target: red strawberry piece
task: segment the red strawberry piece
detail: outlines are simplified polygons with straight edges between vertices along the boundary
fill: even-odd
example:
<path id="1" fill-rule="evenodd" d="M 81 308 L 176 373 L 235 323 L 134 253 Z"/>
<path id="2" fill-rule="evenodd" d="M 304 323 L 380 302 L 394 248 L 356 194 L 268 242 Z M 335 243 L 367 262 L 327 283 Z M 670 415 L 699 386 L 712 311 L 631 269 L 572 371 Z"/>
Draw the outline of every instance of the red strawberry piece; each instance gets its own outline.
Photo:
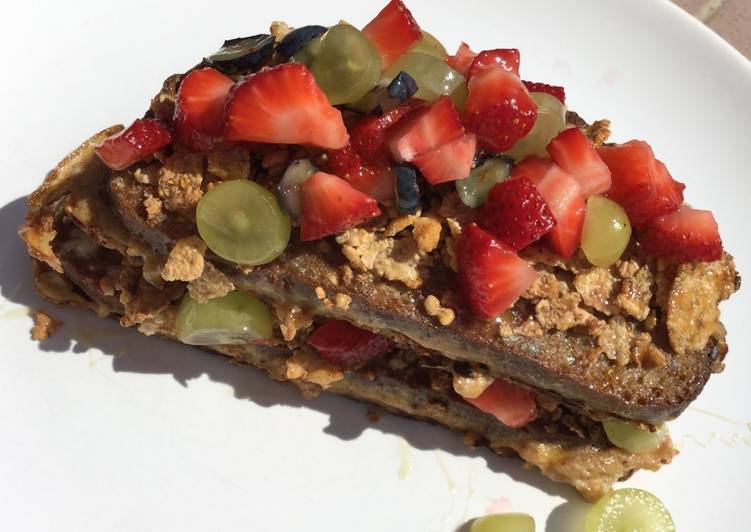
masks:
<path id="1" fill-rule="evenodd" d="M 602 194 L 608 191 L 611 186 L 611 174 L 609 169 L 598 154 L 589 139 L 577 128 L 569 128 L 561 132 L 549 143 L 547 150 L 552 160 L 578 181 L 586 198 L 595 194 Z"/>
<path id="2" fill-rule="evenodd" d="M 549 94 L 555 97 L 563 104 L 565 104 L 565 89 L 560 86 L 556 86 L 537 82 L 523 81 L 523 83 L 529 92 L 540 92 Z"/>
<path id="3" fill-rule="evenodd" d="M 490 191 L 487 201 L 481 210 L 479 224 L 486 230 L 512 250 L 517 251 L 537 240 L 550 231 L 556 224 L 555 219 L 550 209 L 538 190 L 527 177 L 522 177 L 498 183 Z"/>
<path id="4" fill-rule="evenodd" d="M 390 129 L 388 137 L 388 145 L 392 155 L 397 162 L 411 161 L 415 156 L 432 150 L 463 135 L 464 131 L 459 114 L 450 98 L 446 96 L 441 96 L 431 104 L 420 107 L 405 115 L 395 126 Z"/>
<path id="5" fill-rule="evenodd" d="M 533 393 L 529 390 L 497 377 L 490 386 L 478 397 L 474 399 L 464 399 L 469 403 L 481 410 L 494 416 L 506 426 L 514 428 L 520 427 L 536 419 L 538 414 L 537 408 Z"/>
<path id="6" fill-rule="evenodd" d="M 456 139 L 415 157 L 412 162 L 429 182 L 434 185 L 467 177 L 472 167 L 476 151 L 477 140 L 474 134 L 466 134 Z"/>
<path id="7" fill-rule="evenodd" d="M 156 152 L 172 142 L 172 135 L 168 128 L 161 121 L 154 119 L 136 119 L 133 124 L 124 130 L 107 138 L 95 148 L 95 152 L 105 165 L 114 170 L 123 170 L 135 163 L 149 158 Z"/>
<path id="8" fill-rule="evenodd" d="M 626 212 L 632 225 L 637 228 L 645 227 L 652 220 L 661 215 L 668 214 L 677 210 L 683 202 L 683 184 L 674 180 L 664 165 L 656 159 L 650 145 L 642 141 L 633 140 L 621 145 L 603 145 L 596 150 L 611 172 L 612 184 L 607 196 L 621 205 Z"/>
<path id="9" fill-rule="evenodd" d="M 322 324 L 308 337 L 307 341 L 320 355 L 326 361 L 341 367 L 350 369 L 361 365 L 373 359 L 390 351 L 394 348 L 394 344 L 390 339 L 359 328 L 346 321 L 333 319 L 329 319 Z"/>
<path id="10" fill-rule="evenodd" d="M 446 61 L 450 67 L 461 74 L 466 78 L 467 78 L 472 63 L 477 54 L 471 50 L 469 46 L 466 43 L 462 42 L 455 55 L 448 57 Z"/>
<path id="11" fill-rule="evenodd" d="M 254 74 L 236 86 L 227 104 L 225 114 L 225 139 L 230 140 L 257 142 L 273 144 L 302 144 L 331 149 L 342 148 L 348 144 L 349 137 L 339 110 L 330 105 L 326 96 L 316 83 L 312 74 L 303 63 L 287 63 Z"/>
<path id="12" fill-rule="evenodd" d="M 235 84 L 231 79 L 213 68 L 208 67 L 190 72 L 181 82 L 177 95 L 174 122 L 176 138 L 183 144 L 192 150 L 201 151 L 209 151 L 222 133 L 224 121 L 224 107 L 231 88 Z"/>
<path id="13" fill-rule="evenodd" d="M 678 211 L 658 217 L 651 222 L 638 237 L 641 246 L 651 255 L 676 262 L 715 261 L 721 258 L 723 248 L 716 221 L 713 215 L 710 211 L 694 209 L 684 205 Z"/>
<path id="14" fill-rule="evenodd" d="M 345 180 L 358 190 L 374 198 L 382 203 L 387 202 L 393 199 L 393 191 L 394 179 L 388 164 L 374 163 L 370 165 L 364 165 L 361 157 L 353 150 L 352 145 L 338 150 L 331 150 L 328 154 L 327 162 L 324 169 L 329 172 Z"/>
<path id="15" fill-rule="evenodd" d="M 520 54 L 518 49 L 494 49 L 482 51 L 474 58 L 469 70 L 467 79 L 469 80 L 479 72 L 483 71 L 492 65 L 499 65 L 505 70 L 519 76 Z"/>
<path id="16" fill-rule="evenodd" d="M 300 217 L 300 236 L 303 241 L 317 240 L 327 236 L 337 234 L 366 220 L 380 214 L 380 210 L 375 199 L 357 190 L 346 181 L 336 176 L 322 172 L 317 172 L 306 180 L 300 187 L 301 212 Z"/>
<path id="17" fill-rule="evenodd" d="M 382 68 L 385 69 L 404 54 L 410 47 L 422 38 L 421 30 L 410 12 L 401 0 L 392 0 L 377 16 L 362 29 L 363 33 L 380 52 L 382 59 Z"/>
<path id="18" fill-rule="evenodd" d="M 412 109 L 410 106 L 405 105 L 396 108 L 380 116 L 367 116 L 352 127 L 350 134 L 352 147 L 366 164 L 380 163 L 387 163 L 389 159 L 389 152 L 386 144 L 387 134 L 390 128 Z"/>
<path id="19" fill-rule="evenodd" d="M 536 106 L 519 78 L 498 65 L 492 65 L 477 74 L 469 81 L 468 87 L 469 91 L 466 103 L 467 119 L 467 129 L 476 134 L 481 147 L 495 153 L 505 152 L 530 131 L 534 124 L 537 114 Z"/>
<path id="20" fill-rule="evenodd" d="M 521 294 L 530 287 L 537 277 L 536 271 L 525 261 L 520 258 L 510 249 L 473 223 L 463 229 L 461 236 L 458 240 L 456 249 L 460 284 L 470 307 L 476 315 L 486 319 L 493 319 L 512 306 Z"/>
<path id="21" fill-rule="evenodd" d="M 514 179 L 525 176 L 536 186 L 556 220 L 556 224 L 546 236 L 547 241 L 556 253 L 565 258 L 572 256 L 580 244 L 585 212 L 585 201 L 579 183 L 565 171 L 551 161 L 535 157 L 529 157 L 514 168 L 511 178 Z"/>

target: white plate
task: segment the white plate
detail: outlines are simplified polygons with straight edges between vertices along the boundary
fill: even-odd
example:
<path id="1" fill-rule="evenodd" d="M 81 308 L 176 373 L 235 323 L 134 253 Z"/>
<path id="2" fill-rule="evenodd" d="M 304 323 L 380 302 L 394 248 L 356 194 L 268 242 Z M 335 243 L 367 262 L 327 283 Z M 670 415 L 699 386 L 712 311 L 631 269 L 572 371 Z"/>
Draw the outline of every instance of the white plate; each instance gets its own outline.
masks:
<path id="1" fill-rule="evenodd" d="M 0 22 L 0 48 L 4 52 L 0 97 L 3 107 L 0 140 L 3 188 L 0 192 L 0 339 L 0 529 L 9 530 L 103 531 L 275 530 L 450 531 L 493 506 L 533 513 L 541 531 L 578 530 L 586 507 L 573 490 L 523 469 L 517 461 L 466 448 L 458 435 L 426 424 L 389 416 L 371 425 L 361 405 L 333 396 L 304 402 L 295 389 L 193 349 L 143 337 L 85 313 L 53 309 L 66 322 L 63 331 L 41 346 L 29 341 L 24 307 L 44 306 L 30 285 L 28 261 L 15 233 L 24 213 L 24 199 L 54 163 L 87 136 L 105 126 L 138 117 L 166 75 L 185 70 L 227 38 L 261 32 L 271 20 L 329 24 L 343 18 L 361 26 L 382 7 L 379 1 L 355 8 L 353 2 L 144 2 L 49 2 L 15 2 Z M 713 210 L 741 272 L 749 271 L 751 256 L 748 218 L 751 184 L 748 173 L 751 67 L 736 51 L 679 9 L 664 1 L 451 2 L 409 1 L 417 20 L 454 50 L 462 38 L 476 50 L 510 45 L 521 49 L 523 78 L 565 85 L 571 107 L 588 119 L 611 118 L 615 140 L 646 138 L 678 179 L 687 183 L 687 201 Z M 682 454 L 657 474 L 641 471 L 625 484 L 652 490 L 668 505 L 680 530 L 747 530 L 746 503 L 751 473 L 750 348 L 747 326 L 748 289 L 723 306 L 731 349 L 725 373 L 713 377 L 699 400 L 671 427 Z"/>

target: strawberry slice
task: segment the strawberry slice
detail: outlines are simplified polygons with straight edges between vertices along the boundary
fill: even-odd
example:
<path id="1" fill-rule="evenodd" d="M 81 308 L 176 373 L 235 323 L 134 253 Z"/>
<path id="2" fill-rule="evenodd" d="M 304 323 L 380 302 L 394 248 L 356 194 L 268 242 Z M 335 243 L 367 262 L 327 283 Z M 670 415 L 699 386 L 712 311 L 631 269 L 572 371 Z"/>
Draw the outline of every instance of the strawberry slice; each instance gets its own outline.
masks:
<path id="1" fill-rule="evenodd" d="M 639 241 L 642 247 L 651 255 L 676 262 L 715 261 L 721 259 L 723 247 L 716 221 L 711 211 L 693 209 L 684 205 L 678 211 L 665 215 L 660 216 L 653 220 L 639 236 Z"/>
<path id="2" fill-rule="evenodd" d="M 415 43 L 422 38 L 421 30 L 410 12 L 401 0 L 392 0 L 376 17 L 363 28 L 362 32 L 380 52 L 382 60 L 382 69 L 385 69 L 404 54 Z"/>
<path id="3" fill-rule="evenodd" d="M 494 416 L 506 426 L 514 428 L 521 427 L 537 418 L 538 412 L 533 393 L 527 389 L 500 378 L 496 378 L 488 388 L 476 399 L 464 399 L 477 408 Z"/>
<path id="4" fill-rule="evenodd" d="M 523 81 L 523 83 L 529 92 L 540 92 L 549 94 L 555 97 L 563 104 L 565 104 L 565 91 L 564 87 L 551 85 L 537 82 Z"/>
<path id="5" fill-rule="evenodd" d="M 286 63 L 254 74 L 236 86 L 227 104 L 225 114 L 225 139 L 276 144 L 302 144 L 331 149 L 342 148 L 348 144 L 349 138 L 339 110 L 330 105 L 325 94 L 316 83 L 312 74 L 303 63 Z"/>
<path id="6" fill-rule="evenodd" d="M 632 225 L 637 228 L 643 228 L 656 217 L 676 211 L 683 202 L 683 191 L 685 185 L 674 180 L 663 163 L 657 160 L 649 144 L 643 141 L 633 140 L 621 145 L 603 145 L 596 150 L 611 172 L 612 184 L 607 196 L 621 205 L 626 212 Z"/>
<path id="7" fill-rule="evenodd" d="M 478 223 L 485 229 L 511 249 L 516 252 L 537 240 L 547 233 L 557 224 L 550 209 L 538 190 L 527 177 L 522 177 L 497 183 L 489 192 L 488 199 L 481 211 Z"/>
<path id="8" fill-rule="evenodd" d="M 469 46 L 464 42 L 462 42 L 454 56 L 449 56 L 446 60 L 449 66 L 466 78 L 469 74 L 470 68 L 477 54 L 471 50 Z"/>
<path id="9" fill-rule="evenodd" d="M 372 116 L 366 117 L 353 126 L 350 133 L 352 147 L 366 164 L 387 164 L 389 160 L 389 151 L 386 143 L 388 130 L 413 108 L 408 105 L 404 105 L 387 112 L 380 116 Z"/>
<path id="10" fill-rule="evenodd" d="M 467 177 L 472 167 L 476 151 L 477 140 L 474 134 L 466 134 L 456 139 L 415 157 L 412 162 L 429 182 L 434 185 Z"/>
<path id="11" fill-rule="evenodd" d="M 491 65 L 474 75 L 468 85 L 469 92 L 466 103 L 467 119 L 467 130 L 476 134 L 481 147 L 495 153 L 505 152 L 530 131 L 534 124 L 537 114 L 536 105 L 519 78 L 498 65 Z"/>
<path id="12" fill-rule="evenodd" d="M 520 53 L 518 49 L 495 49 L 482 51 L 474 58 L 469 70 L 467 79 L 469 80 L 478 73 L 486 69 L 492 65 L 499 65 L 505 70 L 519 76 L 520 57 Z"/>
<path id="13" fill-rule="evenodd" d="M 383 203 L 393 200 L 394 192 L 394 178 L 388 164 L 376 163 L 364 166 L 361 156 L 353 149 L 351 144 L 342 149 L 329 151 L 326 164 L 324 168 L 327 172 L 331 173 L 345 180 L 358 190 L 370 196 Z"/>
<path id="14" fill-rule="evenodd" d="M 464 131 L 459 114 L 450 98 L 446 96 L 441 96 L 431 104 L 420 107 L 405 115 L 395 126 L 390 129 L 388 137 L 388 146 L 392 155 L 397 162 L 411 161 L 416 156 L 427 152 L 462 136 Z"/>
<path id="15" fill-rule="evenodd" d="M 313 347 L 324 360 L 344 368 L 350 369 L 360 366 L 373 359 L 390 351 L 394 348 L 394 344 L 390 339 L 359 328 L 346 321 L 334 319 L 328 319 L 315 330 L 307 339 L 307 343 Z"/>
<path id="16" fill-rule="evenodd" d="M 303 241 L 317 240 L 327 236 L 337 234 L 366 220 L 380 214 L 380 210 L 375 199 L 357 190 L 346 181 L 336 176 L 322 172 L 317 172 L 306 180 L 300 187 L 301 212 L 300 217 L 300 236 Z"/>
<path id="17" fill-rule="evenodd" d="M 174 122 L 176 138 L 187 147 L 196 151 L 209 151 L 221 135 L 224 122 L 224 107 L 231 88 L 234 84 L 233 80 L 213 68 L 208 67 L 201 69 L 193 70 L 182 80 L 177 95 Z"/>
<path id="18" fill-rule="evenodd" d="M 611 174 L 609 169 L 600 157 L 588 138 L 577 128 L 569 128 L 561 132 L 549 143 L 547 150 L 552 160 L 578 181 L 586 198 L 595 194 L 602 194 L 608 191 L 611 186 Z"/>
<path id="19" fill-rule="evenodd" d="M 528 157 L 513 169 L 511 178 L 514 179 L 525 176 L 536 186 L 556 220 L 556 224 L 546 236 L 547 241 L 556 253 L 565 258 L 572 256 L 580 244 L 585 212 L 585 200 L 579 183 L 565 171 L 552 162 L 538 157 Z"/>
<path id="20" fill-rule="evenodd" d="M 493 319 L 512 306 L 521 294 L 530 287 L 537 277 L 536 271 L 525 261 L 520 258 L 510 249 L 473 223 L 463 229 L 461 236 L 458 240 L 456 249 L 460 284 L 470 307 L 476 315 L 486 319 Z"/>
<path id="21" fill-rule="evenodd" d="M 102 162 L 112 170 L 123 170 L 135 163 L 149 158 L 156 152 L 172 142 L 172 134 L 162 121 L 154 119 L 137 119 L 126 129 L 107 138 L 94 149 L 96 153 Z"/>

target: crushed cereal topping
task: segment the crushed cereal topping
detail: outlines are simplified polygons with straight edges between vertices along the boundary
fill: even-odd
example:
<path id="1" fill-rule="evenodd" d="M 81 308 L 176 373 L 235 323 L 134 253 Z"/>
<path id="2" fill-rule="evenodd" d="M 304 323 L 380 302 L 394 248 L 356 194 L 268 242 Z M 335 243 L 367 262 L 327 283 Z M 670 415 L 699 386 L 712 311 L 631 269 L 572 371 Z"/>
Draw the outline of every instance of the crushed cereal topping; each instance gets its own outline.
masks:
<path id="1" fill-rule="evenodd" d="M 165 264 L 161 274 L 162 278 L 167 281 L 182 281 L 189 282 L 199 278 L 204 270 L 204 257 L 207 247 L 198 235 L 195 235 L 181 239 L 177 242 L 171 251 Z"/>

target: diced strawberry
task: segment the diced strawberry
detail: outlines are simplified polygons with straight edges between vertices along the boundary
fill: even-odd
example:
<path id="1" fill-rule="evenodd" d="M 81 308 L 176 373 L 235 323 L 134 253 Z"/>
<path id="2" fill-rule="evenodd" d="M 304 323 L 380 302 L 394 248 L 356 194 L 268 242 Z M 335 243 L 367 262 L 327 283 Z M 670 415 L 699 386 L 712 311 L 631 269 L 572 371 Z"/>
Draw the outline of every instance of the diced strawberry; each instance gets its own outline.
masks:
<path id="1" fill-rule="evenodd" d="M 650 145 L 642 141 L 633 140 L 624 144 L 616 145 L 603 145 L 596 150 L 611 172 L 612 184 L 607 196 L 621 205 L 626 212 L 632 225 L 637 228 L 642 228 L 658 216 L 676 211 L 683 202 L 683 184 L 674 180 L 664 165 L 656 159 Z"/>
<path id="2" fill-rule="evenodd" d="M 124 130 L 107 138 L 95 148 L 95 152 L 105 165 L 114 170 L 123 170 L 135 163 L 151 157 L 154 153 L 172 142 L 172 135 L 168 128 L 161 121 L 154 119 L 136 119 L 133 124 Z"/>
<path id="3" fill-rule="evenodd" d="M 471 50 L 469 46 L 466 43 L 462 42 L 457 50 L 456 54 L 448 57 L 446 61 L 450 67 L 461 74 L 466 78 L 469 74 L 469 71 L 473 61 L 477 54 Z"/>
<path id="4" fill-rule="evenodd" d="M 459 270 L 459 278 L 461 286 L 470 307 L 476 315 L 486 319 L 493 319 L 512 306 L 521 294 L 530 287 L 537 277 L 536 271 L 525 261 L 520 258 L 510 249 L 474 224 L 465 227 L 457 242 L 456 251 Z"/>
<path id="5" fill-rule="evenodd" d="M 529 92 L 540 92 L 549 94 L 555 97 L 563 104 L 565 104 L 565 91 L 564 87 L 551 85 L 537 82 L 523 81 L 523 83 Z"/>
<path id="6" fill-rule="evenodd" d="M 588 138 L 577 128 L 569 128 L 558 134 L 547 146 L 547 150 L 552 160 L 578 181 L 586 198 L 587 196 L 606 193 L 611 188 L 611 173 L 607 166 L 602 160 Z"/>
<path id="7" fill-rule="evenodd" d="M 477 135 L 480 146 L 488 151 L 499 153 L 508 150 L 531 130 L 536 119 L 537 109 L 527 90 L 517 76 L 498 65 L 492 65 L 473 76 L 468 85 L 469 92 L 466 103 L 467 119 L 467 129 Z"/>
<path id="8" fill-rule="evenodd" d="M 495 49 L 482 51 L 474 58 L 469 70 L 467 80 L 471 79 L 475 75 L 493 65 L 499 65 L 505 70 L 519 76 L 520 54 L 518 49 Z"/>
<path id="9" fill-rule="evenodd" d="M 450 98 L 446 96 L 441 96 L 431 104 L 422 106 L 405 115 L 397 124 L 390 129 L 388 137 L 388 145 L 392 155 L 397 162 L 411 161 L 416 156 L 434 149 L 463 135 L 464 131 L 459 114 Z"/>
<path id="10" fill-rule="evenodd" d="M 324 170 L 345 180 L 358 190 L 374 198 L 382 203 L 391 201 L 393 197 L 394 178 L 388 164 L 374 163 L 365 166 L 360 155 L 353 150 L 352 145 L 338 150 L 330 150 Z"/>
<path id="11" fill-rule="evenodd" d="M 537 157 L 528 157 L 513 169 L 511 178 L 514 179 L 525 176 L 536 186 L 550 209 L 556 221 L 555 225 L 546 236 L 547 241 L 556 253 L 565 258 L 572 256 L 580 244 L 586 206 L 581 188 L 577 181 L 553 162 Z"/>
<path id="12" fill-rule="evenodd" d="M 303 63 L 286 63 L 252 75 L 235 87 L 226 106 L 225 117 L 225 139 L 278 144 L 302 144 L 331 149 L 342 148 L 348 144 L 349 137 L 339 110 L 330 105 L 326 96 L 316 83 L 312 74 Z"/>
<path id="13" fill-rule="evenodd" d="M 366 164 L 385 163 L 389 160 L 389 152 L 386 142 L 388 130 L 411 110 L 412 106 L 404 105 L 387 112 L 380 116 L 369 116 L 364 118 L 352 127 L 350 134 L 352 147 Z"/>
<path id="14" fill-rule="evenodd" d="M 641 246 L 651 255 L 676 262 L 715 261 L 721 259 L 723 247 L 716 221 L 711 211 L 693 209 L 684 205 L 678 211 L 658 217 L 651 222 L 638 237 Z"/>
<path id="15" fill-rule="evenodd" d="M 303 241 L 317 240 L 327 236 L 337 234 L 366 220 L 380 214 L 380 210 L 375 199 L 357 190 L 346 181 L 336 176 L 322 172 L 318 172 L 306 179 L 300 187 L 301 212 L 300 217 L 300 236 Z"/>
<path id="16" fill-rule="evenodd" d="M 538 190 L 527 177 L 522 177 L 498 183 L 490 190 L 487 201 L 480 212 L 479 224 L 486 230 L 512 250 L 517 251 L 537 240 L 550 231 L 556 224 L 555 218 Z"/>
<path id="17" fill-rule="evenodd" d="M 391 0 L 387 6 L 379 12 L 377 16 L 363 28 L 362 32 L 380 52 L 382 59 L 382 69 L 385 69 L 404 54 L 412 45 L 422 38 L 422 33 L 411 13 L 401 0 Z"/>
<path id="18" fill-rule="evenodd" d="M 476 399 L 464 399 L 477 408 L 494 416 L 505 425 L 512 428 L 520 427 L 536 419 L 538 412 L 533 392 L 527 389 L 500 378 L 496 378 L 490 386 Z"/>
<path id="19" fill-rule="evenodd" d="M 224 121 L 224 109 L 227 98 L 234 83 L 231 79 L 213 68 L 208 67 L 201 69 L 193 70 L 182 80 L 177 95 L 174 122 L 176 138 L 183 144 L 192 150 L 203 151 L 209 151 L 222 133 Z"/>
<path id="20" fill-rule="evenodd" d="M 315 330 L 307 339 L 307 343 L 313 347 L 324 360 L 341 367 L 350 369 L 354 368 L 390 351 L 394 348 L 394 344 L 390 339 L 359 328 L 346 321 L 334 319 L 328 319 Z"/>
<path id="21" fill-rule="evenodd" d="M 412 162 L 429 182 L 434 185 L 467 177 L 472 167 L 476 151 L 477 140 L 474 134 L 466 134 L 456 139 L 415 157 Z"/>

